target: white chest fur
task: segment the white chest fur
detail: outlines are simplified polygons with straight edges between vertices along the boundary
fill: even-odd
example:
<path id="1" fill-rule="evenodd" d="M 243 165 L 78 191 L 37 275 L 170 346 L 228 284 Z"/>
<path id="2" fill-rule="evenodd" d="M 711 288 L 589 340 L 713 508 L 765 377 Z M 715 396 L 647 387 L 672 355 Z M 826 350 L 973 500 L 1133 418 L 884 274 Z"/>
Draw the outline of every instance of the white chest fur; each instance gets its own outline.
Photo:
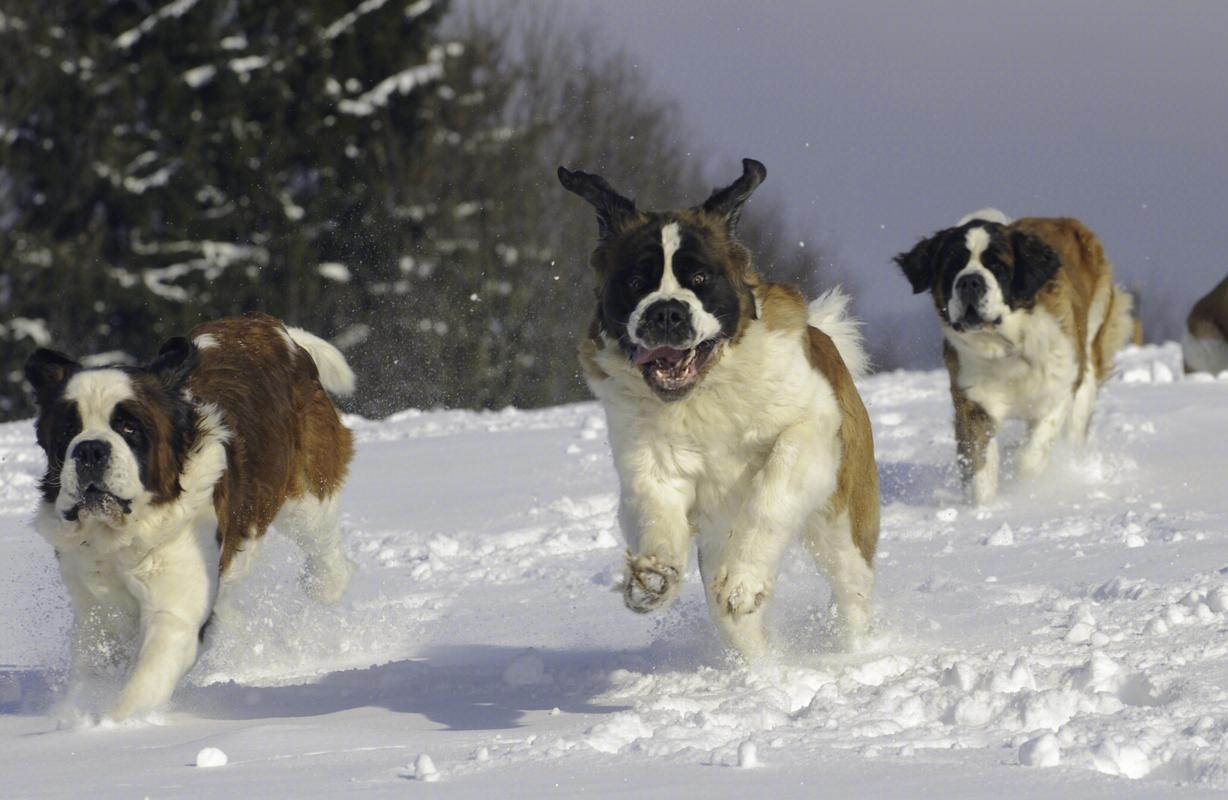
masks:
<path id="1" fill-rule="evenodd" d="M 1070 400 L 1078 372 L 1077 352 L 1074 344 L 1055 318 L 1045 310 L 1037 308 L 1031 311 L 1015 311 L 1005 316 L 1001 325 L 995 331 L 959 333 L 944 327 L 944 334 L 959 356 L 959 384 L 969 398 L 983 407 L 993 417 L 999 420 L 1010 417 L 1034 420 L 1044 416 L 1055 406 Z"/>
<path id="2" fill-rule="evenodd" d="M 840 423 L 840 414 L 828 382 L 810 366 L 797 331 L 770 332 L 762 323 L 753 323 L 736 346 L 725 345 L 719 361 L 690 396 L 673 403 L 662 402 L 649 390 L 640 374 L 616 347 L 606 345 L 597 360 L 610 377 L 590 384 L 607 409 L 613 454 L 626 493 L 629 483 L 645 476 L 676 486 L 688 497 L 691 524 L 701 532 L 724 533 L 752 490 L 754 480 L 782 432 L 803 419 L 821 420 L 833 436 Z"/>

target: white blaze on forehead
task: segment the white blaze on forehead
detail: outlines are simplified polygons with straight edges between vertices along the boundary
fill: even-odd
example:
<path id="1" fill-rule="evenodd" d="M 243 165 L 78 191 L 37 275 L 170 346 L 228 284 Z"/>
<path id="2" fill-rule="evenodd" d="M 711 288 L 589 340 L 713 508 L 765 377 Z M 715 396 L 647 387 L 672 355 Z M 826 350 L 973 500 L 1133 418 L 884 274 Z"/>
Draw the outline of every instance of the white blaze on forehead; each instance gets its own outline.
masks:
<path id="1" fill-rule="evenodd" d="M 1003 318 L 1010 310 L 1005 303 L 1002 289 L 993 273 L 983 265 L 982 258 L 991 241 L 988 229 L 977 226 L 969 229 L 965 235 L 965 246 L 969 252 L 968 263 L 956 274 L 951 287 L 951 294 L 947 308 L 947 317 L 949 322 L 956 323 L 963 319 L 966 313 L 962 298 L 957 289 L 960 279 L 967 275 L 974 274 L 979 275 L 984 281 L 986 289 L 977 305 L 977 311 L 982 320 L 991 321 Z"/>
<path id="2" fill-rule="evenodd" d="M 673 259 L 681 245 L 680 229 L 678 223 L 670 223 L 662 227 L 661 237 L 663 252 L 663 273 L 658 292 L 679 291 L 681 287 L 673 271 Z"/>
<path id="3" fill-rule="evenodd" d="M 115 369 L 100 369 L 83 371 L 73 376 L 65 386 L 64 399 L 77 403 L 77 409 L 82 421 L 83 431 L 100 428 L 109 429 L 111 415 L 115 406 L 122 402 L 134 399 L 135 394 L 130 377 L 125 372 Z"/>
<path id="4" fill-rule="evenodd" d="M 989 235 L 987 230 L 981 227 L 975 227 L 969 229 L 966 233 L 965 244 L 970 253 L 970 262 L 980 263 L 981 256 L 989 246 Z"/>
<path id="5" fill-rule="evenodd" d="M 663 254 L 662 274 L 658 287 L 639 301 L 628 319 L 627 330 L 629 338 L 638 345 L 649 345 L 640 339 L 639 332 L 640 322 L 647 308 L 658 301 L 677 300 L 687 306 L 694 335 L 689 343 L 685 343 L 686 350 L 718 335 L 721 330 L 720 321 L 705 308 L 694 291 L 681 285 L 674 270 L 674 259 L 681 247 L 681 225 L 677 222 L 670 222 L 661 227 L 661 243 Z"/>

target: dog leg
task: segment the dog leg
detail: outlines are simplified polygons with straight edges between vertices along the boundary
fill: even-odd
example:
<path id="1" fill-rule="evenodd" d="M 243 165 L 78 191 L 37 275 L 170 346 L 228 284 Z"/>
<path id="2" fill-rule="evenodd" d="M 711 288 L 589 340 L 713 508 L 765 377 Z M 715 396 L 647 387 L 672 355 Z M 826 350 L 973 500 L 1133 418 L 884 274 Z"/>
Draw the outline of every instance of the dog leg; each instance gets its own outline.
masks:
<path id="1" fill-rule="evenodd" d="M 218 585 L 216 544 L 212 528 L 203 531 L 199 527 L 194 533 L 186 531 L 149 555 L 130 575 L 129 589 L 140 603 L 141 642 L 134 666 L 110 714 L 111 719 L 119 720 L 155 709 L 168 701 L 179 681 L 194 664 L 197 654 L 200 630 L 208 618 Z"/>
<path id="2" fill-rule="evenodd" d="M 356 566 L 345 554 L 342 544 L 338 519 L 338 504 L 336 494 L 324 499 L 308 493 L 300 497 L 287 500 L 273 522 L 274 527 L 297 544 L 307 556 L 301 582 L 307 595 L 320 604 L 331 605 L 338 601 L 347 587 Z"/>
<path id="3" fill-rule="evenodd" d="M 1031 423 L 1028 439 L 1021 449 L 1019 462 L 1021 475 L 1026 478 L 1033 478 L 1039 475 L 1047 465 L 1052 446 L 1070 416 L 1071 400 L 1068 396 Z"/>
<path id="4" fill-rule="evenodd" d="M 825 503 L 835 489 L 840 443 L 831 421 L 820 419 L 803 422 L 784 431 L 774 445 L 762 469 L 752 478 L 750 493 L 734 525 L 728 542 L 722 549 L 719 564 L 709 585 L 719 624 L 731 642 L 748 657 L 755 657 L 762 635 L 760 622 L 754 623 L 754 634 L 743 633 L 746 617 L 755 616 L 771 595 L 780 560 L 785 550 L 818 504 Z"/>
<path id="5" fill-rule="evenodd" d="M 620 501 L 620 523 L 631 549 L 628 554 L 624 593 L 625 606 L 638 613 L 647 613 L 666 606 L 676 597 L 681 577 L 684 572 L 692 532 L 686 515 L 693 495 L 690 487 L 679 481 L 654 481 L 650 476 L 642 480 L 634 478 L 626 484 Z"/>
<path id="6" fill-rule="evenodd" d="M 707 537 L 701 536 L 699 540 L 699 566 L 710 615 L 724 644 L 752 663 L 764 660 L 770 652 L 765 623 L 765 615 L 761 613 L 745 614 L 734 616 L 728 613 L 718 592 L 718 573 L 723 563 L 723 548 L 726 543 L 725 537 Z"/>
<path id="7" fill-rule="evenodd" d="M 957 462 L 965 492 L 974 504 L 983 505 L 993 501 L 998 490 L 999 454 L 996 440 L 997 422 L 983 407 L 969 398 L 953 386 L 952 390 L 955 409 L 955 434 L 957 449 Z"/>
<path id="8" fill-rule="evenodd" d="M 833 518 L 825 512 L 818 512 L 812 519 L 806 533 L 805 542 L 817 564 L 827 577 L 832 591 L 832 604 L 844 649 L 852 651 L 859 648 L 869 628 L 871 617 L 871 601 L 874 579 L 873 569 L 854 542 L 850 518 L 847 511 Z"/>
<path id="9" fill-rule="evenodd" d="M 70 642 L 71 661 L 65 705 L 73 714 L 96 711 L 115 689 L 107 687 L 118 682 L 122 668 L 129 655 L 125 643 L 133 641 L 139 629 L 139 607 L 117 577 L 94 574 L 92 581 L 86 579 L 71 557 L 61 555 L 58 560 L 63 580 L 73 605 L 73 621 Z"/>
<path id="10" fill-rule="evenodd" d="M 1085 444 L 1090 428 L 1090 424 L 1094 409 L 1098 387 L 1092 375 L 1085 374 L 1075 394 L 1066 431 L 1066 439 L 1079 447 Z"/>

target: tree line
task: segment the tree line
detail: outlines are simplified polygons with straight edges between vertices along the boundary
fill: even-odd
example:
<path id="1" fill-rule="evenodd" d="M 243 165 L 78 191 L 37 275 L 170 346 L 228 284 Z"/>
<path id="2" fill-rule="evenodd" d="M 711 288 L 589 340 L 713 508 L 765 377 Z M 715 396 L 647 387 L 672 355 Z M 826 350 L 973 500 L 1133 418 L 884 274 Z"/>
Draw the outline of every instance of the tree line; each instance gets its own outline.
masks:
<path id="1" fill-rule="evenodd" d="M 35 346 L 48 346 L 109 361 L 146 360 L 162 339 L 219 316 L 261 309 L 327 337 L 343 350 L 360 378 L 350 410 L 376 417 L 407 407 L 532 407 L 585 398 L 572 350 L 594 303 L 586 261 L 595 226 L 587 210 L 559 189 L 553 173 L 560 162 L 603 173 L 651 207 L 699 201 L 708 189 L 676 106 L 653 91 L 626 55 L 601 47 L 596 32 L 526 3 L 499 4 L 481 11 L 452 11 L 444 0 L 9 0 L 0 16 L 0 376 L 0 420 L 30 415 L 20 367 Z M 797 246 L 776 215 L 759 210 L 744 226 L 761 265 L 770 275 L 814 286 L 822 249 Z"/>

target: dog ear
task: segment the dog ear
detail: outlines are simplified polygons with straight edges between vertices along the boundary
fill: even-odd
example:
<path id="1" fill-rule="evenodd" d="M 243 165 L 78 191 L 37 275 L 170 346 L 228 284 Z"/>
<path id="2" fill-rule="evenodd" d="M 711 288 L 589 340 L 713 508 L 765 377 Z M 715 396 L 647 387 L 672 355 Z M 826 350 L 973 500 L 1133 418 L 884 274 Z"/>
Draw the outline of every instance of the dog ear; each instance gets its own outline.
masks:
<path id="1" fill-rule="evenodd" d="M 168 390 L 175 390 L 179 389 L 198 362 L 198 351 L 195 345 L 184 337 L 174 337 L 164 342 L 155 358 L 144 369 L 153 373 Z"/>
<path id="2" fill-rule="evenodd" d="M 597 213 L 598 228 L 598 239 L 603 240 L 615 229 L 628 219 L 636 214 L 636 209 L 633 201 L 614 190 L 606 180 L 598 175 L 577 171 L 571 171 L 561 166 L 558 169 L 558 178 L 565 189 L 581 197 L 593 206 Z"/>
<path id="3" fill-rule="evenodd" d="M 81 369 L 81 365 L 62 353 L 40 347 L 27 359 L 24 369 L 24 374 L 34 390 L 37 404 L 41 407 L 46 407 L 57 397 L 71 376 Z"/>
<path id="4" fill-rule="evenodd" d="M 922 240 L 911 250 L 906 253 L 900 253 L 892 260 L 899 266 L 910 283 L 915 295 L 928 290 L 932 287 L 936 265 L 935 261 L 939 253 L 941 243 L 947 231 L 943 231 Z"/>
<path id="5" fill-rule="evenodd" d="M 747 158 L 742 159 L 743 173 L 736 181 L 724 188 L 715 190 L 700 207 L 703 212 L 717 216 L 723 219 L 730 233 L 735 231 L 744 204 L 766 177 L 766 168 L 761 162 Z"/>
<path id="6" fill-rule="evenodd" d="M 1061 262 L 1056 252 L 1039 238 L 1030 234 L 1019 232 L 1012 232 L 1010 239 L 1014 255 L 1014 269 L 1011 284 L 1012 300 L 1030 303 L 1042 287 L 1051 280 L 1060 268 Z"/>

